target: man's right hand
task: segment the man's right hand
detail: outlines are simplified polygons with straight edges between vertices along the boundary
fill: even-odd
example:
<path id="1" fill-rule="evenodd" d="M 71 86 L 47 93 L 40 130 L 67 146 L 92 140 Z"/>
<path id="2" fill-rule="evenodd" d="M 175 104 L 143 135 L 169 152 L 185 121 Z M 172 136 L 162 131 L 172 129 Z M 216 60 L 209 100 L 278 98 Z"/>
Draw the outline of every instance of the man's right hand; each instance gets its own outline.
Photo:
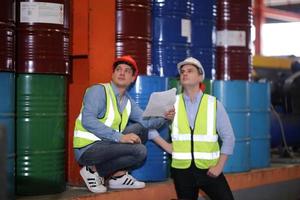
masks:
<path id="1" fill-rule="evenodd" d="M 120 140 L 121 143 L 133 143 L 131 144 L 136 143 L 141 143 L 140 137 L 137 135 L 133 133 L 129 133 L 124 135 L 123 135 Z"/>

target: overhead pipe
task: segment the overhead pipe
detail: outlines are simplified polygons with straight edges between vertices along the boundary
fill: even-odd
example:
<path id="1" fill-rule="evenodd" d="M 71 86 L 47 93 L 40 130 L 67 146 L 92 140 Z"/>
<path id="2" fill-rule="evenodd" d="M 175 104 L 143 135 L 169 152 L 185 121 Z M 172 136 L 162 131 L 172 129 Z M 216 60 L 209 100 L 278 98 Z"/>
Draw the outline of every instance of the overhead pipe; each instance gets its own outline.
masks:
<path id="1" fill-rule="evenodd" d="M 273 8 L 267 7 L 263 7 L 263 11 L 265 18 L 269 18 L 283 21 L 288 22 L 300 22 L 300 14 L 293 12 L 281 10 Z"/>

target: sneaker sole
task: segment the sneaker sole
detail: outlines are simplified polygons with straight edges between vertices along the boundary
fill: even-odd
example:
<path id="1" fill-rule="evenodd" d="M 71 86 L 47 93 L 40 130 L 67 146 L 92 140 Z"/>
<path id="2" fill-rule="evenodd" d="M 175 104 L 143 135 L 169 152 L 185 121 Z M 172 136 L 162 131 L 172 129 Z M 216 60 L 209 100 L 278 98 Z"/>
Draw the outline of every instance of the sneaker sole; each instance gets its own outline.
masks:
<path id="1" fill-rule="evenodd" d="M 105 190 L 98 191 L 94 191 L 93 189 L 88 186 L 89 184 L 83 177 L 85 176 L 81 174 L 83 173 L 80 171 L 80 174 L 85 183 L 85 184 L 89 191 L 93 192 L 94 193 L 104 193 L 108 190 L 107 189 L 106 187 Z"/>
<path id="2" fill-rule="evenodd" d="M 125 186 L 107 186 L 111 189 L 141 189 L 146 187 L 144 186 L 138 186 L 140 187 L 136 186 L 135 187 L 133 186 L 129 186 L 123 185 Z"/>

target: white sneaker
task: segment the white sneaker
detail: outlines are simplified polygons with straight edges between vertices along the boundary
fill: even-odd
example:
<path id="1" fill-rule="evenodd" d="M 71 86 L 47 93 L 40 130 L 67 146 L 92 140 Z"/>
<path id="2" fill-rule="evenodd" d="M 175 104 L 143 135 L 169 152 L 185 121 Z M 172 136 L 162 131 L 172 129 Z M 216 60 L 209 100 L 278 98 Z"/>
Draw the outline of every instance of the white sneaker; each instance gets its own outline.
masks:
<path id="1" fill-rule="evenodd" d="M 109 183 L 109 188 L 114 189 L 134 189 L 143 188 L 145 187 L 145 183 L 137 180 L 129 174 L 127 172 L 126 174 L 119 178 L 111 178 L 108 183 Z"/>
<path id="2" fill-rule="evenodd" d="M 80 171 L 80 174 L 89 190 L 94 193 L 103 193 L 107 191 L 107 189 L 104 185 L 104 178 L 99 176 L 97 172 L 93 172 L 88 166 L 84 166 Z"/>

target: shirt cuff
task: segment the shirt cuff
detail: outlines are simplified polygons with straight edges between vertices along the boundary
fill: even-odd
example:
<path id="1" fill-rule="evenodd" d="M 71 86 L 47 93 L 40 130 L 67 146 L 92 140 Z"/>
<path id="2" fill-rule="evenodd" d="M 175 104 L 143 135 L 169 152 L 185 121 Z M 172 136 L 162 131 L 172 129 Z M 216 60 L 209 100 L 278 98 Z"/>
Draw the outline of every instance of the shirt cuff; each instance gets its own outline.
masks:
<path id="1" fill-rule="evenodd" d="M 114 130 L 113 137 L 113 141 L 118 142 L 120 142 L 121 138 L 123 135 L 122 133 L 115 131 Z"/>
<path id="2" fill-rule="evenodd" d="M 233 154 L 233 148 L 226 148 L 222 147 L 221 150 L 221 154 L 224 154 L 229 156 Z"/>
<path id="3" fill-rule="evenodd" d="M 155 138 L 159 136 L 159 132 L 155 129 L 150 129 L 148 132 L 148 138 L 149 140 L 153 140 Z"/>

